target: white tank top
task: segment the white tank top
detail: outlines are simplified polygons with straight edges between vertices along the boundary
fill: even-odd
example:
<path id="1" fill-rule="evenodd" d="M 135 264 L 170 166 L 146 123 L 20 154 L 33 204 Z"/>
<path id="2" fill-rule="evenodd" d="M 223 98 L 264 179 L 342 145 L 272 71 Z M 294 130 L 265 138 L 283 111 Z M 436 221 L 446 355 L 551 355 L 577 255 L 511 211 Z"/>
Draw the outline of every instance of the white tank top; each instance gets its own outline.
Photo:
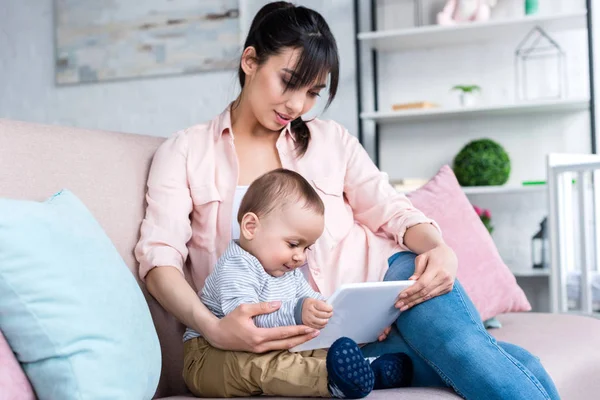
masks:
<path id="1" fill-rule="evenodd" d="M 236 189 L 233 201 L 232 218 L 232 240 L 239 240 L 240 236 L 240 226 L 237 219 L 237 215 L 241 204 L 242 199 L 246 193 L 248 189 L 248 185 L 244 186 L 237 186 Z"/>

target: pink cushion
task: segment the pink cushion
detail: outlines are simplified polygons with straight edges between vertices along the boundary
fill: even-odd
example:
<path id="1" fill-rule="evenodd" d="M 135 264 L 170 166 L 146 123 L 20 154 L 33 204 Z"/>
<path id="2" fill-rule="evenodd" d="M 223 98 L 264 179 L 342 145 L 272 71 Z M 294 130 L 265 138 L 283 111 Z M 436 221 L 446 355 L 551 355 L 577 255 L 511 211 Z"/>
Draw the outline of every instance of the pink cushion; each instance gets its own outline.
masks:
<path id="1" fill-rule="evenodd" d="M 12 350 L 1 331 L 0 332 L 0 399 L 5 400 L 35 400 L 35 396 L 32 388 L 27 378 L 15 356 Z"/>
<path id="2" fill-rule="evenodd" d="M 456 253 L 459 261 L 458 278 L 476 306 L 483 320 L 508 312 L 530 311 L 531 307 L 523 291 L 517 284 L 514 276 L 503 262 L 491 237 L 462 190 L 451 168 L 446 165 L 424 186 L 408 195 L 414 206 L 439 224 L 445 241 Z"/>

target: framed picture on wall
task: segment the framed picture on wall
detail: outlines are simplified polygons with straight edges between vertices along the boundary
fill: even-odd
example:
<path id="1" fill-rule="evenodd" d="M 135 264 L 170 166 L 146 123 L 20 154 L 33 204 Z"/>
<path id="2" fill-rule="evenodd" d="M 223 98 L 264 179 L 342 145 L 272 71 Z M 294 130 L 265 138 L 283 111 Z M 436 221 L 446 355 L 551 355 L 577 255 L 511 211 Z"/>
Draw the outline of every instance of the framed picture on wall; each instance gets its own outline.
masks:
<path id="1" fill-rule="evenodd" d="M 178 75 L 233 68 L 237 65 L 240 52 L 240 23 L 239 0 L 146 0 L 142 2 L 127 0 L 54 0 L 55 28 L 55 75 L 57 84 L 62 85 L 170 75 Z"/>

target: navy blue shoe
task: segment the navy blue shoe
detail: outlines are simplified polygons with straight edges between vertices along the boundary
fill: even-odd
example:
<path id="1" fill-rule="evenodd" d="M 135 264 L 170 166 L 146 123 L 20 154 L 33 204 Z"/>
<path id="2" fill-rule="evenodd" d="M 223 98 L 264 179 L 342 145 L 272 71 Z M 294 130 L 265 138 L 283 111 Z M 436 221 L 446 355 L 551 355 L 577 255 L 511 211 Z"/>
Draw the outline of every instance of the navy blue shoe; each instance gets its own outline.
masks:
<path id="1" fill-rule="evenodd" d="M 413 374 L 413 365 L 409 356 L 403 353 L 397 353 L 393 354 L 384 354 L 371 363 L 371 366 L 375 377 L 374 390 L 407 387 L 411 385 Z"/>
<path id="2" fill-rule="evenodd" d="M 373 389 L 375 378 L 369 362 L 364 358 L 360 349 L 354 341 L 346 337 L 342 337 L 334 342 L 327 353 L 326 361 L 326 365 L 328 373 L 329 389 L 333 397 L 355 399 L 366 397 Z"/>

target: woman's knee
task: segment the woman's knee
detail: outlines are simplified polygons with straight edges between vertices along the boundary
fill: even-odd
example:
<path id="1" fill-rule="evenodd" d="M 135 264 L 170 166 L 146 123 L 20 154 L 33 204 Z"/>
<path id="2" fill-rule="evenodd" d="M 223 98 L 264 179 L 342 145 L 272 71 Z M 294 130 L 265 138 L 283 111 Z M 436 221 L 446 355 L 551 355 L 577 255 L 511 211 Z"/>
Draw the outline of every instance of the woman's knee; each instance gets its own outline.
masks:
<path id="1" fill-rule="evenodd" d="M 533 375 L 541 384 L 551 399 L 559 399 L 560 397 L 552 378 L 545 369 L 539 357 L 538 357 L 521 347 L 507 342 L 498 342 L 499 345 Z"/>
<path id="2" fill-rule="evenodd" d="M 417 256 L 414 252 L 405 251 L 407 252 L 400 252 L 393 255 L 389 260 L 389 267 L 384 277 L 384 281 L 393 281 L 406 280 L 411 277 L 414 272 L 415 268 L 415 260 Z"/>
<path id="3" fill-rule="evenodd" d="M 532 373 L 536 376 L 540 376 L 539 372 L 545 371 L 545 370 L 539 358 L 520 346 L 515 345 L 511 343 L 503 342 L 498 342 L 498 345 L 504 349 L 504 350 L 518 361 L 526 368 Z"/>

